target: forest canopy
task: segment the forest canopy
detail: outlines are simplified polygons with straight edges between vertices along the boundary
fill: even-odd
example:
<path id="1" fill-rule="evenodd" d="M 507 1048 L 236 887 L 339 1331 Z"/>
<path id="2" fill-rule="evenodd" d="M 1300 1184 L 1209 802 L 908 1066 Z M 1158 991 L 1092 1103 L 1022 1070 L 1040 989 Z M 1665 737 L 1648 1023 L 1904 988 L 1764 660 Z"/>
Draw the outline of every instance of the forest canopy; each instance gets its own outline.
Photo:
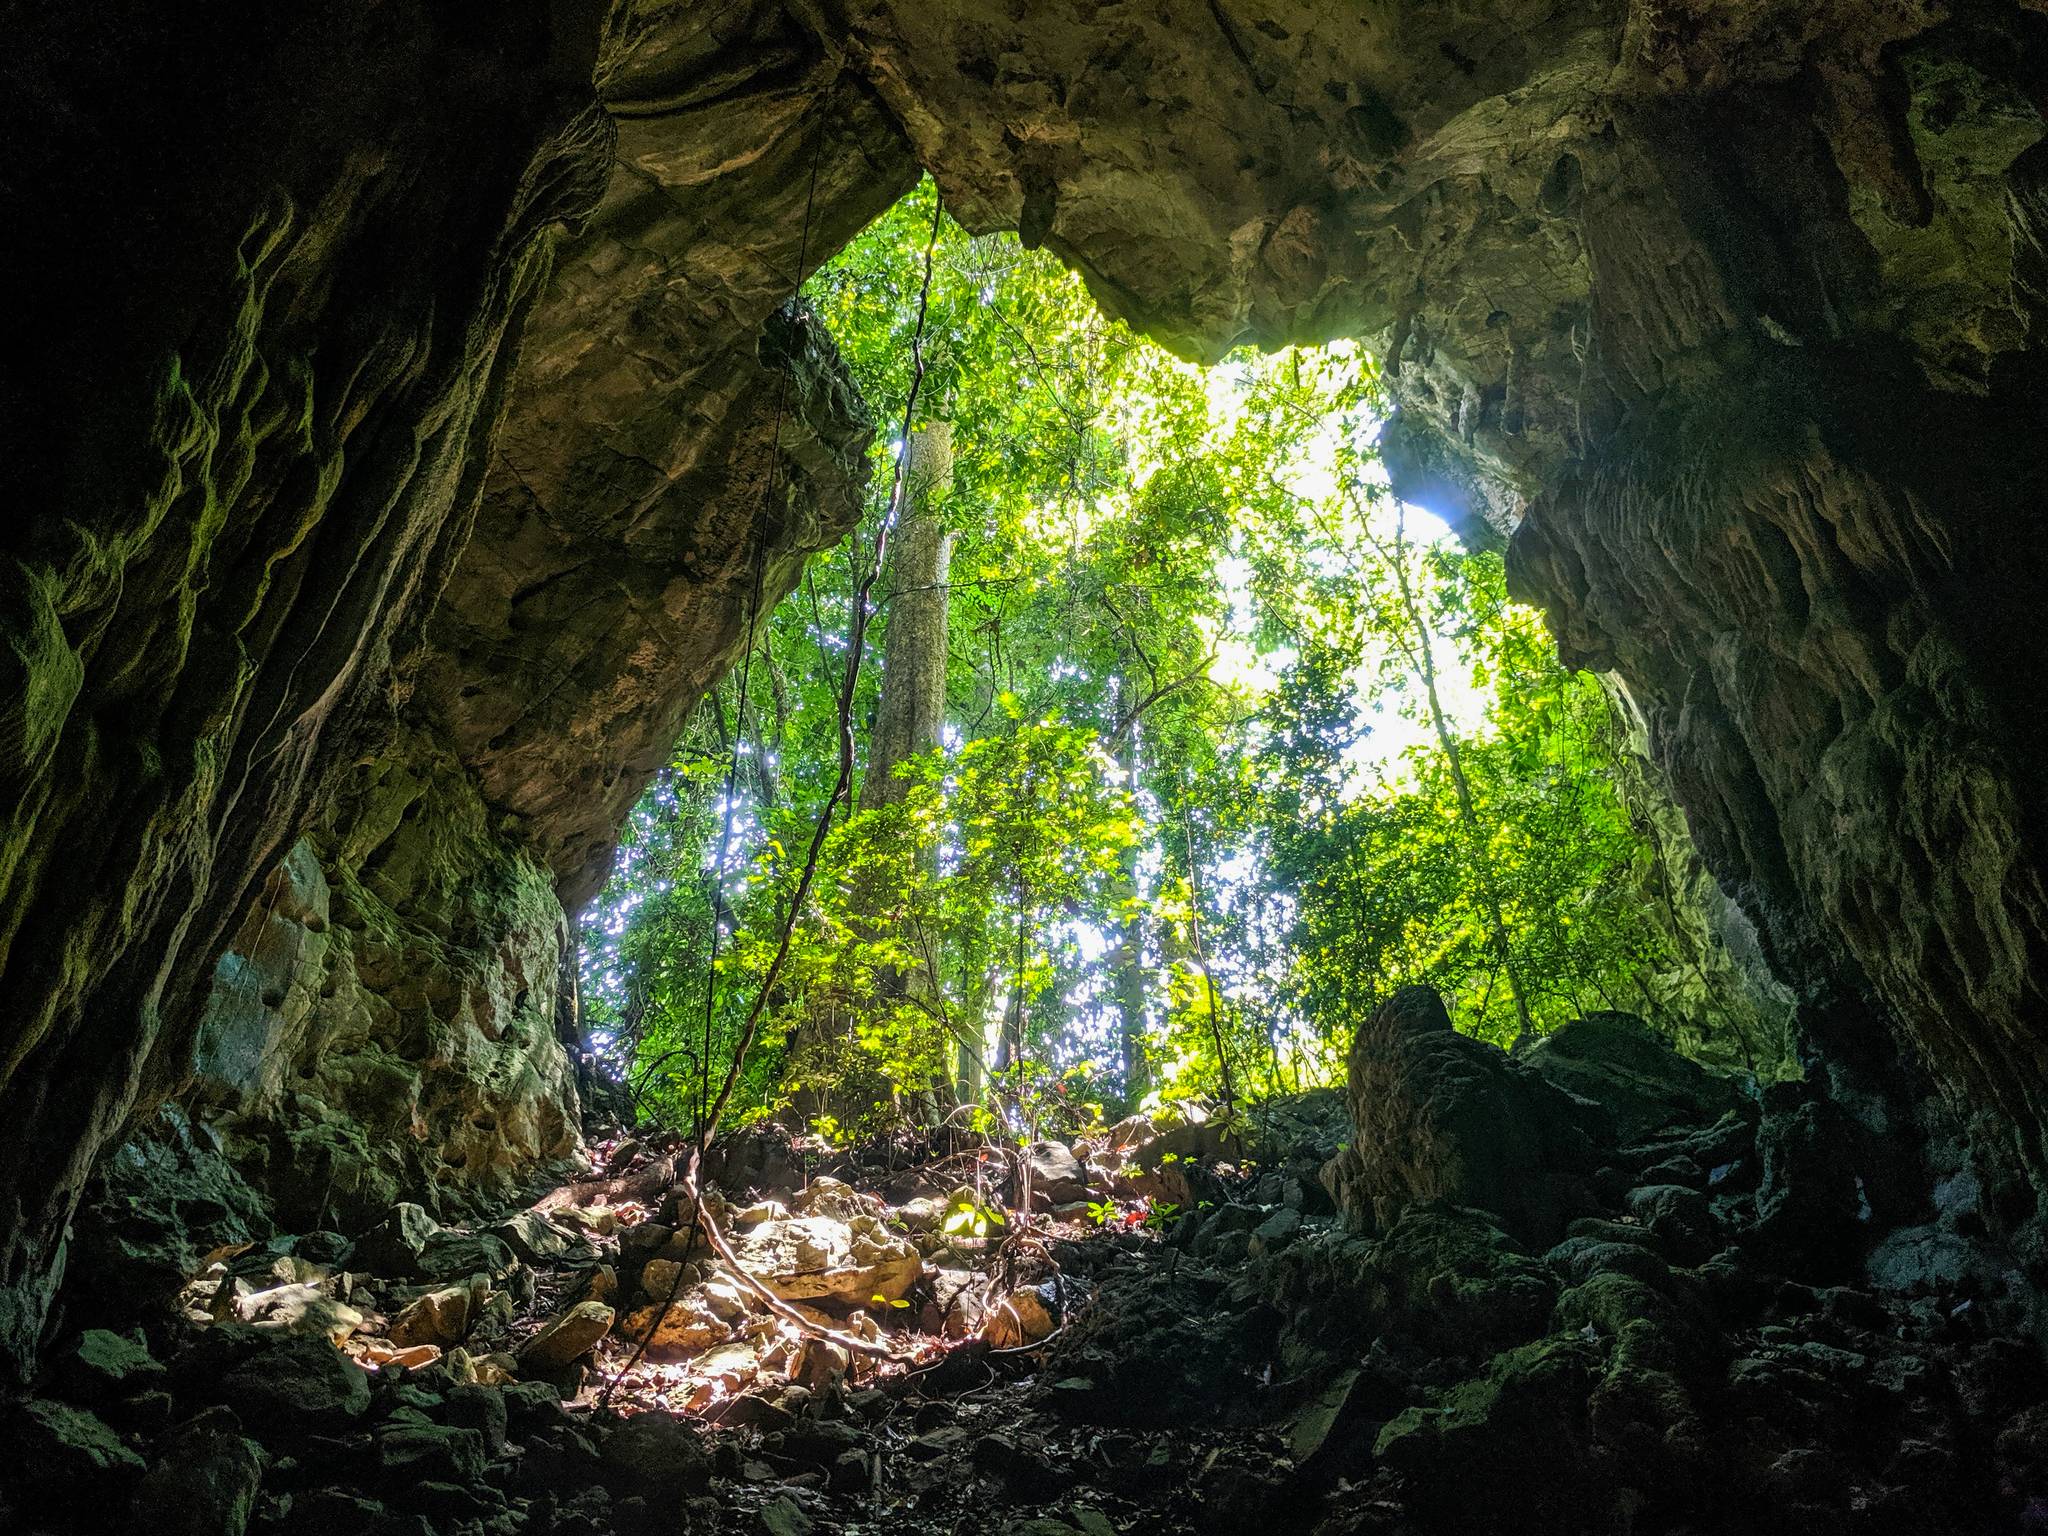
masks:
<path id="1" fill-rule="evenodd" d="M 1020 1129 L 1172 1100 L 1236 1101 L 1338 1080 L 1355 1023 L 1394 988 L 1419 981 L 1441 990 L 1459 1027 L 1507 1046 L 1597 1009 L 1638 1012 L 1686 1049 L 1765 1071 L 1783 1054 L 1783 1020 L 1710 976 L 1711 926 L 1689 907 L 1694 854 L 1627 741 L 1626 714 L 1599 679 L 1563 669 L 1537 615 L 1509 600 L 1499 554 L 1462 550 L 1439 521 L 1393 497 L 1375 453 L 1383 406 L 1375 361 L 1357 346 L 1233 355 L 1209 371 L 1181 362 L 1101 314 L 1076 276 L 1010 236 L 970 237 L 942 215 L 927 181 L 806 282 L 805 296 L 842 351 L 880 426 L 863 524 L 757 627 L 746 658 L 704 702 L 631 819 L 613 878 L 583 922 L 583 1003 L 591 1042 L 643 1112 L 687 1130 L 703 1118 L 736 1054 L 735 1110 L 797 1114 L 832 1138 L 955 1117 Z M 870 573 L 872 621 L 849 689 L 853 626 Z"/>

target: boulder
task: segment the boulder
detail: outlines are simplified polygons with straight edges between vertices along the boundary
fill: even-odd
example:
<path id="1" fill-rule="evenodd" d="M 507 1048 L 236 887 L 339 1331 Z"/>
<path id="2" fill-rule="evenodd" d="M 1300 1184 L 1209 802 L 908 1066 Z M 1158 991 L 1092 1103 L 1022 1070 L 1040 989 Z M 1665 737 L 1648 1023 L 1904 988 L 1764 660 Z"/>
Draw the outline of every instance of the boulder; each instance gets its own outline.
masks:
<path id="1" fill-rule="evenodd" d="M 600 1452 L 604 1466 L 624 1489 L 672 1504 L 703 1492 L 710 1482 L 711 1462 L 700 1435 L 687 1421 L 659 1410 L 638 1414 L 618 1425 L 605 1438 Z"/>
<path id="2" fill-rule="evenodd" d="M 98 1314 L 132 1316 L 151 1303 L 168 1299 L 212 1262 L 266 1240 L 273 1230 L 262 1201 L 220 1149 L 208 1126 L 194 1124 L 177 1106 L 166 1105 L 149 1125 L 113 1153 L 100 1168 L 94 1189 L 77 1214 L 64 1281 L 78 1294 L 91 1299 Z"/>
<path id="3" fill-rule="evenodd" d="M 1517 1058 L 1554 1086 L 1599 1105 L 1609 1116 L 1617 1140 L 1627 1145 L 1671 1127 L 1710 1123 L 1745 1101 L 1735 1081 L 1676 1053 L 1647 1022 L 1631 1014 L 1603 1010 L 1571 1021 L 1537 1042 Z"/>
<path id="4" fill-rule="evenodd" d="M 429 1479 L 459 1483 L 472 1482 L 482 1475 L 487 1459 L 485 1436 L 478 1429 L 449 1425 L 394 1422 L 379 1430 L 376 1442 L 377 1464 L 387 1473 L 406 1480 Z"/>
<path id="5" fill-rule="evenodd" d="M 334 1296 L 332 1283 L 296 1282 L 237 1298 L 233 1308 L 238 1319 L 262 1329 L 320 1337 L 338 1345 L 348 1339 L 365 1320 L 362 1312 Z"/>
<path id="6" fill-rule="evenodd" d="M 82 1334 L 63 1366 L 61 1377 L 66 1393 L 93 1404 L 115 1403 L 161 1386 L 167 1376 L 164 1366 L 153 1357 L 138 1331 L 132 1337 L 103 1329 L 88 1329 Z"/>
<path id="7" fill-rule="evenodd" d="M 137 1488 L 132 1506 L 139 1525 L 164 1536 L 243 1536 L 254 1508 L 267 1460 L 261 1448 L 241 1434 L 232 1416 L 222 1409 L 211 1409 L 179 1428 L 158 1450 L 154 1462 Z"/>
<path id="8" fill-rule="evenodd" d="M 620 1227 L 619 1213 L 610 1206 L 572 1206 L 562 1207 L 558 1213 L 562 1220 L 591 1237 L 604 1237 L 618 1232 Z"/>
<path id="9" fill-rule="evenodd" d="M 1501 1529 L 1510 1510 L 1514 1530 L 1575 1533 L 1615 1526 L 1589 1446 L 1588 1401 L 1600 1365 L 1600 1353 L 1590 1341 L 1551 1337 L 1495 1356 L 1481 1375 L 1448 1390 L 1434 1406 L 1408 1408 L 1383 1427 L 1374 1448 L 1379 1461 L 1408 1478 L 1417 1512 L 1425 1529 Z"/>
<path id="10" fill-rule="evenodd" d="M 1756 1140 L 1760 1169 L 1756 1206 L 1758 1237 L 1784 1261 L 1810 1263 L 1823 1269 L 1847 1265 L 1869 1233 L 1874 1213 L 1858 1165 L 1863 1140 L 1855 1123 L 1837 1104 L 1797 1082 L 1772 1085 Z"/>
<path id="11" fill-rule="evenodd" d="M 1879 1290 L 1902 1295 L 1941 1295 L 1955 1292 L 1995 1268 L 1988 1256 L 1966 1237 L 1935 1224 L 1920 1224 L 1890 1231 L 1865 1258 L 1864 1273 L 1869 1282 Z"/>
<path id="12" fill-rule="evenodd" d="M 1654 1184 L 1633 1189 L 1624 1197 L 1628 1214 L 1662 1240 L 1668 1252 L 1683 1263 L 1698 1263 L 1715 1251 L 1715 1224 L 1707 1197 L 1694 1189 L 1672 1184 Z"/>
<path id="13" fill-rule="evenodd" d="M 701 1175 L 705 1183 L 738 1200 L 757 1192 L 791 1192 L 805 1184 L 808 1161 L 804 1152 L 795 1146 L 789 1128 L 768 1120 L 720 1135 L 706 1154 Z"/>
<path id="14" fill-rule="evenodd" d="M 1090 1190 L 1088 1170 L 1071 1149 L 1058 1141 L 1039 1141 L 1031 1144 L 1023 1153 L 1029 1172 L 1032 1209 L 1044 1211 L 1086 1199 Z"/>
<path id="15" fill-rule="evenodd" d="M 678 1294 L 665 1310 L 659 1298 L 627 1314 L 621 1325 L 624 1337 L 637 1348 L 644 1338 L 648 1353 L 655 1357 L 695 1354 L 729 1340 L 735 1333 L 731 1321 L 710 1305 L 697 1286 Z"/>
<path id="16" fill-rule="evenodd" d="M 1480 1212 L 1453 1208 L 1410 1211 L 1359 1259 L 1353 1293 L 1364 1303 L 1364 1313 L 1428 1339 L 1460 1349 L 1484 1342 L 1505 1343 L 1531 1337 L 1542 1329 L 1557 1296 L 1557 1283 L 1543 1264 L 1521 1251 L 1515 1241 Z"/>
<path id="17" fill-rule="evenodd" d="M 522 1368 L 559 1369 L 586 1356 L 610 1331 L 616 1315 L 612 1307 L 594 1301 L 584 1301 L 552 1318 L 519 1348 L 518 1359 Z"/>
<path id="18" fill-rule="evenodd" d="M 639 1284 L 640 1290 L 645 1297 L 658 1303 L 679 1292 L 682 1280 L 683 1264 L 677 1260 L 665 1258 L 652 1258 L 642 1267 Z"/>
<path id="19" fill-rule="evenodd" d="M 423 1280 L 450 1283 L 476 1274 L 502 1278 L 515 1268 L 517 1262 L 510 1248 L 496 1237 L 487 1233 L 438 1228 L 425 1239 L 414 1272 Z"/>
<path id="20" fill-rule="evenodd" d="M 505 1244 L 516 1257 L 531 1264 L 559 1257 L 568 1252 L 572 1240 L 536 1211 L 529 1210 L 516 1213 L 486 1229 L 486 1234 Z"/>
<path id="21" fill-rule="evenodd" d="M 391 1342 L 402 1347 L 423 1344 L 451 1347 L 464 1340 L 472 1324 L 479 1286 L 457 1285 L 432 1289 L 409 1302 L 391 1323 L 387 1334 Z"/>
<path id="22" fill-rule="evenodd" d="M 1045 1298 L 1036 1288 L 1021 1287 L 1012 1291 L 991 1309 L 984 1324 L 984 1334 L 993 1348 L 1016 1348 L 1038 1343 L 1051 1336 L 1057 1325 L 1057 1321 Z"/>
<path id="23" fill-rule="evenodd" d="M 676 1228 L 657 1221 L 645 1221 L 626 1228 L 618 1235 L 618 1251 L 620 1262 L 628 1267 L 658 1257 L 681 1259 L 686 1255 L 688 1241 Z M 699 1252 L 703 1246 L 701 1235 L 693 1232 Z"/>
<path id="24" fill-rule="evenodd" d="M 48 1399 L 27 1399 L 7 1406 L 1 1418 L 9 1465 L 0 1471 L 10 1482 L 17 1477 L 34 1487 L 65 1490 L 69 1494 L 131 1480 L 144 1472 L 146 1463 L 110 1427 L 91 1412 Z"/>
<path id="25" fill-rule="evenodd" d="M 851 1357 L 848 1351 L 830 1340 L 814 1337 L 804 1337 L 795 1348 L 788 1367 L 788 1376 L 792 1385 L 815 1391 L 821 1391 L 842 1380 L 851 1366 Z"/>
<path id="26" fill-rule="evenodd" d="M 1266 1169 L 1297 1158 L 1325 1162 L 1349 1136 L 1351 1124 L 1343 1092 L 1334 1088 L 1317 1088 L 1294 1093 L 1277 1094 L 1245 1107 L 1239 1130 L 1245 1156 Z"/>
<path id="27" fill-rule="evenodd" d="M 234 1410 L 245 1430 L 262 1437 L 277 1429 L 312 1431 L 337 1428 L 362 1414 L 371 1401 L 368 1376 L 324 1337 L 310 1334 L 279 1334 L 225 1375 L 218 1384 L 217 1396 Z"/>
<path id="28" fill-rule="evenodd" d="M 1545 1262 L 1569 1285 L 1580 1284 L 1596 1275 L 1625 1275 L 1654 1287 L 1668 1284 L 1673 1271 L 1657 1250 L 1652 1235 L 1644 1231 L 1639 1239 L 1619 1239 L 1583 1233 L 1568 1237 L 1548 1251 Z"/>
<path id="29" fill-rule="evenodd" d="M 1324 1169 L 1324 1179 L 1354 1228 L 1383 1231 L 1411 1206 L 1442 1203 L 1476 1207 L 1497 1216 L 1512 1232 L 1532 1242 L 1552 1241 L 1569 1217 L 1589 1205 L 1583 1178 L 1590 1171 L 1591 1151 L 1575 1101 L 1498 1048 L 1456 1032 L 1437 993 L 1423 986 L 1398 991 L 1359 1028 L 1350 1053 L 1347 1094 L 1354 1125 L 1353 1142 Z"/>
<path id="30" fill-rule="evenodd" d="M 567 1421 L 560 1394 L 552 1387 L 542 1382 L 514 1382 L 492 1392 L 502 1400 L 507 1414 L 509 1431 L 524 1437 L 540 1431 L 562 1426 Z"/>
<path id="31" fill-rule="evenodd" d="M 356 1239 L 352 1257 L 356 1267 L 381 1275 L 406 1277 L 417 1276 L 427 1241 L 442 1229 L 423 1207 L 409 1202 L 401 1202 L 393 1208 L 385 1220 Z"/>
<path id="32" fill-rule="evenodd" d="M 863 1215 L 879 1214 L 883 1204 L 874 1197 L 861 1193 L 840 1179 L 821 1174 L 789 1197 L 785 1209 L 772 1200 L 759 1202 L 749 1209 L 760 1214 L 750 1218 L 743 1213 L 741 1220 L 772 1219 L 784 1209 L 789 1213 L 812 1216 L 828 1216 L 843 1220 L 851 1220 Z"/>
<path id="33" fill-rule="evenodd" d="M 1278 1252 L 1296 1239 L 1304 1224 L 1299 1210 L 1283 1205 L 1271 1213 L 1247 1237 L 1247 1251 L 1253 1259 L 1266 1258 Z"/>
<path id="34" fill-rule="evenodd" d="M 486 1453 L 494 1457 L 504 1450 L 508 1434 L 510 1415 L 505 1393 L 492 1387 L 459 1382 L 447 1391 L 443 1400 L 442 1415 L 450 1425 L 476 1431 L 482 1438 Z"/>

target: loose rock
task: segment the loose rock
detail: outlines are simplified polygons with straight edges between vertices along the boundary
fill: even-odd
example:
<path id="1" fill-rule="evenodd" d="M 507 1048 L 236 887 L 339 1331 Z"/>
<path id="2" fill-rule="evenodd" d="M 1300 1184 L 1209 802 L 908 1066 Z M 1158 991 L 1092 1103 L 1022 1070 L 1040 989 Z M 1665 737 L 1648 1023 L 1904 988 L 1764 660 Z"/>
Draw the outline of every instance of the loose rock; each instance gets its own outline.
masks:
<path id="1" fill-rule="evenodd" d="M 610 1331 L 616 1315 L 614 1309 L 602 1303 L 585 1301 L 552 1318 L 518 1349 L 517 1356 L 522 1367 L 554 1369 L 566 1366 L 588 1354 Z"/>

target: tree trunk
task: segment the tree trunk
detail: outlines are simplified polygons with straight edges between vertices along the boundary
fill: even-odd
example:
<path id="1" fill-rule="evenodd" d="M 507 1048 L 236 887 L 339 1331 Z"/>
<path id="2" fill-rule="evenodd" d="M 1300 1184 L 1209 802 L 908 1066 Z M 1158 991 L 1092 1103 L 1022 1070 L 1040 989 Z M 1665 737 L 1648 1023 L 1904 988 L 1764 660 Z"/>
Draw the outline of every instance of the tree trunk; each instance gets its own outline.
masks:
<path id="1" fill-rule="evenodd" d="M 895 772 L 900 765 L 939 746 L 946 704 L 948 580 L 954 533 L 944 527 L 939 505 L 952 477 L 951 424 L 932 421 L 911 436 L 907 449 L 906 494 L 890 560 L 888 611 L 880 694 L 860 801 L 863 810 L 902 802 L 907 787 Z"/>
<path id="2" fill-rule="evenodd" d="M 1412 642 L 1407 648 L 1412 667 L 1424 687 L 1431 725 L 1446 759 L 1469 848 L 1490 922 L 1497 959 L 1509 982 L 1517 1012 L 1518 1032 L 1512 1048 L 1519 1049 L 1535 1039 L 1535 1030 L 1486 843 L 1486 831 L 1478 816 L 1460 748 L 1439 695 L 1430 627 L 1412 584 L 1407 564 L 1404 514 L 1397 527 L 1390 560 L 1402 608 L 1412 631 Z"/>
<path id="3" fill-rule="evenodd" d="M 888 615 L 879 698 L 859 804 L 864 811 L 902 803 L 910 786 L 896 772 L 901 765 L 939 748 L 945 717 L 948 663 L 948 580 L 954 533 L 943 525 L 943 499 L 952 479 L 951 424 L 933 420 L 912 434 L 906 446 L 904 495 L 891 550 L 886 600 Z M 888 970 L 875 979 L 879 997 L 937 996 L 938 979 L 929 960 L 906 974 Z M 937 879 L 937 843 L 928 841 L 917 849 L 917 862 L 924 881 Z"/>
<path id="4" fill-rule="evenodd" d="M 1114 1006 L 1118 1015 L 1118 1028 L 1125 1095 L 1135 1107 L 1151 1087 L 1144 1050 L 1145 1036 L 1144 1020 L 1145 988 L 1142 918 L 1138 908 L 1138 850 L 1134 844 L 1120 855 L 1116 892 L 1126 905 L 1117 929 L 1117 939 L 1108 956 Z M 1134 802 L 1138 787 L 1138 752 L 1136 725 L 1122 734 L 1115 747 L 1118 772 Z M 1126 706 L 1121 695 L 1133 691 L 1128 683 L 1119 680 L 1119 714 Z"/>
<path id="5" fill-rule="evenodd" d="M 1190 931 L 1196 962 L 1200 968 L 1204 986 L 1210 1027 L 1217 1056 L 1226 1116 L 1234 1118 L 1237 1098 L 1227 1045 L 1221 1023 L 1219 997 L 1202 934 L 1200 868 L 1192 838 L 1191 818 L 1184 798 L 1181 807 L 1190 891 Z"/>

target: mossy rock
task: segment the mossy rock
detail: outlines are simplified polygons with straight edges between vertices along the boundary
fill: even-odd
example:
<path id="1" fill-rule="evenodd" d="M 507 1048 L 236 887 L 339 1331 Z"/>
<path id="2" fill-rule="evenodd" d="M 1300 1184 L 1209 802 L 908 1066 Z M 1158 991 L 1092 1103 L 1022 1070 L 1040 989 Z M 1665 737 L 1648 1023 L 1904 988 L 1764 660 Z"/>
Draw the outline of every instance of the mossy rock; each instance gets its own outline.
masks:
<path id="1" fill-rule="evenodd" d="M 1581 1531 L 1605 1528 L 1600 1513 L 1612 1491 L 1593 1451 L 1588 1402 L 1606 1363 L 1600 1346 L 1579 1337 L 1548 1337 L 1496 1355 L 1479 1375 L 1444 1392 L 1436 1405 L 1406 1409 L 1380 1430 L 1374 1456 L 1406 1480 L 1408 1498 L 1428 1529 Z"/>
<path id="2" fill-rule="evenodd" d="M 1668 1262 L 1650 1247 L 1637 1242 L 1608 1240 L 1597 1236 L 1576 1236 L 1567 1238 L 1546 1252 L 1545 1261 L 1568 1285 L 1579 1285 L 1603 1274 L 1622 1274 L 1659 1289 L 1671 1285 L 1672 1270 Z"/>
<path id="3" fill-rule="evenodd" d="M 1600 1012 L 1572 1021 L 1541 1040 L 1518 1058 L 1553 1085 L 1600 1106 L 1611 1120 L 1618 1143 L 1630 1144 L 1672 1127 L 1710 1123 L 1740 1104 L 1743 1096 L 1734 1081 L 1680 1055 L 1644 1020 L 1624 1012 Z"/>
<path id="4" fill-rule="evenodd" d="M 1514 1342 L 1540 1333 L 1557 1294 L 1557 1282 L 1543 1266 L 1482 1213 L 1458 1208 L 1425 1208 L 1409 1212 L 1385 1236 L 1366 1250 L 1358 1283 L 1364 1289 L 1364 1310 L 1388 1327 L 1461 1349 Z"/>
<path id="5" fill-rule="evenodd" d="M 1348 1055 L 1347 1102 L 1356 1129 L 1351 1142 L 1325 1169 L 1322 1177 L 1353 1226 L 1362 1231 L 1386 1230 L 1411 1208 L 1446 1203 L 1486 1210 L 1507 1229 L 1534 1242 L 1554 1241 L 1566 1221 L 1592 1207 L 1585 1180 L 1595 1169 L 1585 1121 L 1598 1117 L 1495 1046 L 1456 1031 L 1439 995 L 1429 987 L 1410 985 L 1383 1001 L 1357 1030 Z"/>

